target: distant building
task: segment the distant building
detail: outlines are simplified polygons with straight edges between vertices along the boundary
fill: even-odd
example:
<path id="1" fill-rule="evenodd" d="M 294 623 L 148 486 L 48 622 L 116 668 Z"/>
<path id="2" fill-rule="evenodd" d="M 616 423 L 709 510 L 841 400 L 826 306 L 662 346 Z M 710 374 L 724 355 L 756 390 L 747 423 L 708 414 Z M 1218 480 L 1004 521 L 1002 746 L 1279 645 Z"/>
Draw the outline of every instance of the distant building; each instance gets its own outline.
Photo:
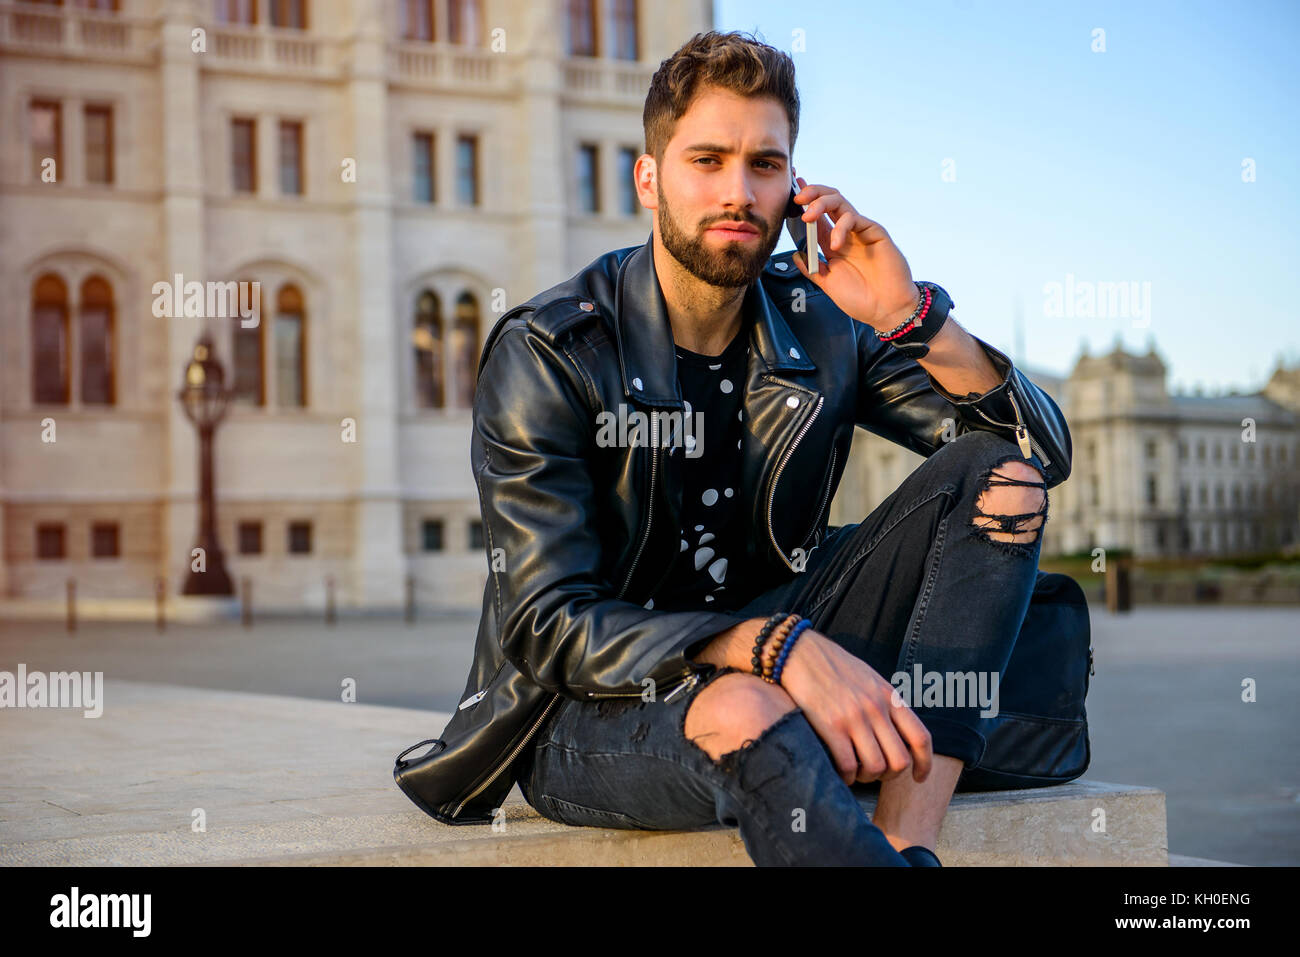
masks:
<path id="1" fill-rule="evenodd" d="M 1095 357 L 1083 354 L 1066 380 L 1022 366 L 1023 370 L 1061 406 L 1071 430 L 1073 449 L 1071 478 L 1050 492 L 1051 503 L 1044 541 L 1044 554 L 1072 553 L 1100 546 L 1132 548 L 1137 556 L 1209 556 L 1296 547 L 1300 537 L 1300 370 L 1279 365 L 1262 392 L 1216 396 L 1169 394 L 1165 383 L 1166 367 L 1152 349 L 1144 355 L 1129 354 L 1118 345 L 1108 354 Z M 847 475 L 832 510 L 832 523 L 857 522 L 884 499 L 923 459 L 909 451 L 859 429 Z"/>

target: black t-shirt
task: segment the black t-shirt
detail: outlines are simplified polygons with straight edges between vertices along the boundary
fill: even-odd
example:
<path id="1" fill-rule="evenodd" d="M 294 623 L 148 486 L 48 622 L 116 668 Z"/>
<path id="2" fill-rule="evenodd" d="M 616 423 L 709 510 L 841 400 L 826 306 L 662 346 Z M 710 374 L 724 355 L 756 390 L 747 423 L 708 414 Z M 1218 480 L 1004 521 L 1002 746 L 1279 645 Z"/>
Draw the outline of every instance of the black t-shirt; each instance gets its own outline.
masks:
<path id="1" fill-rule="evenodd" d="M 743 522 L 746 511 L 740 503 L 743 420 L 743 392 L 747 371 L 751 322 L 747 316 L 735 338 L 719 356 L 706 356 L 675 345 L 679 381 L 688 422 L 681 447 L 671 443 L 668 455 L 684 455 L 684 492 L 682 506 L 681 551 L 671 573 L 649 607 L 663 609 L 700 608 L 727 602 L 727 591 L 736 592 L 745 552 Z M 700 454 L 695 457 L 696 422 L 702 419 Z"/>

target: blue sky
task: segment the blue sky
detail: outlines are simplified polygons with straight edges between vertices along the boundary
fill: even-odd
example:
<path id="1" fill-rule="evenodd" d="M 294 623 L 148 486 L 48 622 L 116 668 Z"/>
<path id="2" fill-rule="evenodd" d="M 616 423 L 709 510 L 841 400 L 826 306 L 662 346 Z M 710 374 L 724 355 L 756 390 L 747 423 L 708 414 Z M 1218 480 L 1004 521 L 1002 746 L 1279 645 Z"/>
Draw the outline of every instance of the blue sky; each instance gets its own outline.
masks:
<path id="1" fill-rule="evenodd" d="M 1300 262 L 1300 76 L 1295 49 L 1300 38 L 1300 2 L 1009 2 L 950 0 L 894 2 L 714 0 L 715 29 L 749 31 L 790 53 L 795 29 L 803 31 L 807 51 L 794 53 L 803 112 L 793 160 L 801 177 L 838 188 L 860 212 L 884 224 L 919 278 L 938 282 L 951 292 L 964 327 L 1031 366 L 1065 374 L 1086 342 L 1092 354 L 1110 350 L 1117 336 L 1130 351 L 1145 351 L 1150 339 L 1168 367 L 1170 388 L 1259 389 L 1281 356 L 1300 363 L 1300 296 L 1295 286 Z M 1050 315 L 1045 288 L 1070 276 L 1076 290 L 1084 283 L 1149 283 L 1150 315 Z M 1105 52 L 1093 52 L 1095 27 L 1104 29 Z M 1255 182 L 1243 182 L 1244 159 L 1255 162 Z"/>

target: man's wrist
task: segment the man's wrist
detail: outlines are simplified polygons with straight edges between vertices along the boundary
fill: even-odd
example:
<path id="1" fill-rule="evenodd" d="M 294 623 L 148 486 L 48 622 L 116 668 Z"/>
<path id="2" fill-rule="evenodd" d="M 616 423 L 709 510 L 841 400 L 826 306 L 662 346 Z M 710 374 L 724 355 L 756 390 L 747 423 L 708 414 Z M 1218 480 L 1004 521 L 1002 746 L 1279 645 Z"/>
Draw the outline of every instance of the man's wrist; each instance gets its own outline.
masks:
<path id="1" fill-rule="evenodd" d="M 916 295 L 910 304 L 906 307 L 885 318 L 880 325 L 875 327 L 877 333 L 888 333 L 896 329 L 914 315 L 923 299 L 923 293 L 914 284 L 913 289 Z"/>
<path id="2" fill-rule="evenodd" d="M 694 661 L 745 671 L 750 671 L 753 652 L 753 646 L 767 618 L 753 618 L 739 623 L 719 634 L 695 657 Z"/>

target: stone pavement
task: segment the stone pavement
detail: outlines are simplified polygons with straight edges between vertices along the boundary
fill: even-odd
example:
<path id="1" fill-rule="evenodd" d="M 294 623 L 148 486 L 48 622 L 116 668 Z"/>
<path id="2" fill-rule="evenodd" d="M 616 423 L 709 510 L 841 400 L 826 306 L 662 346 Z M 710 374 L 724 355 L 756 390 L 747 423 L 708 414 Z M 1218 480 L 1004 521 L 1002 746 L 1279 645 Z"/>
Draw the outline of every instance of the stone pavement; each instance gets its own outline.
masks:
<path id="1" fill-rule="evenodd" d="M 506 828 L 443 826 L 416 809 L 391 781 L 392 760 L 399 751 L 442 730 L 447 715 L 428 711 L 113 680 L 105 681 L 103 716 L 91 720 L 79 710 L 28 708 L 0 710 L 0 745 L 6 757 L 0 776 L 0 865 L 344 864 L 749 864 L 736 830 L 721 827 L 697 832 L 635 832 L 569 827 L 542 819 L 524 803 L 516 787 L 506 805 Z M 1164 795 L 1155 789 L 1122 787 L 1085 780 L 1061 787 L 1014 793 L 957 795 L 938 848 L 946 864 L 1109 863 L 1165 865 Z M 1107 834 L 1095 834 L 1089 826 L 1097 806 L 1107 810 Z M 206 831 L 191 829 L 196 809 L 202 809 Z"/>
<path id="2" fill-rule="evenodd" d="M 1300 610 L 1162 606 L 1115 615 L 1093 607 L 1097 667 L 1088 701 L 1094 760 L 1088 778 L 1133 783 L 1160 789 L 1167 797 L 1169 842 L 1175 850 L 1205 858 L 1261 865 L 1300 864 L 1300 654 Z M 147 622 L 85 622 L 70 636 L 58 621 L 0 621 L 0 668 L 103 670 L 109 678 L 291 696 L 337 703 L 342 678 L 354 678 L 363 703 L 447 712 L 457 704 L 469 663 L 476 615 L 441 614 L 407 625 L 399 620 L 343 619 L 335 627 L 307 619 L 259 619 L 251 630 L 232 623 L 172 625 L 161 635 Z M 440 721 L 429 721 L 429 733 L 398 733 L 399 749 L 441 730 Z M 1258 682 L 1257 701 L 1243 703 L 1240 682 L 1250 676 Z"/>

